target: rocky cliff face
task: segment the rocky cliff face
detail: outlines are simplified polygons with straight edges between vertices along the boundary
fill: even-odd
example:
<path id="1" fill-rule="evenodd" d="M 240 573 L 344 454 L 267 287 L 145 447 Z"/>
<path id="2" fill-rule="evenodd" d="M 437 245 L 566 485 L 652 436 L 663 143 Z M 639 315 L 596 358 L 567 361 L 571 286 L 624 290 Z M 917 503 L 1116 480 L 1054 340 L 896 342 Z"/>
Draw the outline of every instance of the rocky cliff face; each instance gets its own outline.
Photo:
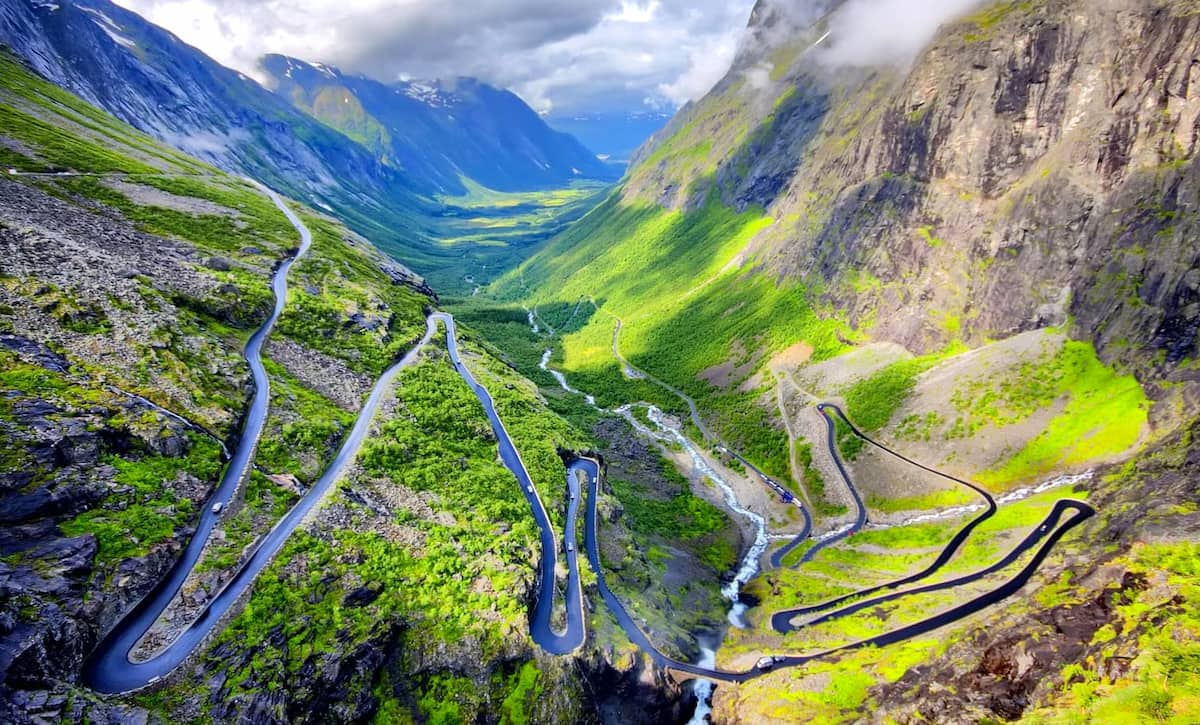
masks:
<path id="1" fill-rule="evenodd" d="M 778 277 L 808 279 L 826 290 L 821 296 L 876 336 L 928 351 L 958 333 L 973 342 L 1075 318 L 1080 333 L 1093 339 L 1105 354 L 1165 377 L 1197 349 L 1197 249 L 1195 237 L 1197 119 L 1200 107 L 1194 69 L 1200 26 L 1186 4 L 1107 1 L 1101 5 L 1051 0 L 1033 3 L 1000 3 L 944 27 L 910 67 L 855 67 L 839 52 L 837 30 L 814 46 L 829 27 L 825 19 L 796 32 L 778 33 L 779 12 L 761 4 L 751 25 L 756 42 L 774 42 L 736 69 L 711 95 L 676 121 L 677 135 L 646 151 L 647 159 L 631 176 L 625 195 L 693 207 L 714 188 L 730 206 L 762 206 L 777 222 L 745 250 Z M 695 161 L 683 163 L 675 153 L 708 138 L 719 139 Z M 956 320 L 955 333 L 947 333 L 946 319 Z"/>

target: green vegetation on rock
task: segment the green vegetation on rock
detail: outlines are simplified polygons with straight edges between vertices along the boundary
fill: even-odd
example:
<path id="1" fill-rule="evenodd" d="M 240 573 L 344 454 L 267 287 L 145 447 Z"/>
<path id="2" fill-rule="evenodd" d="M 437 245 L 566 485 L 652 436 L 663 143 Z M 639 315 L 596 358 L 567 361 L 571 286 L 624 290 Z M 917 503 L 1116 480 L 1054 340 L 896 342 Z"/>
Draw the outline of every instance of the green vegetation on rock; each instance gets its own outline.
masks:
<path id="1" fill-rule="evenodd" d="M 978 476 L 980 480 L 993 486 L 1005 486 L 1047 475 L 1057 470 L 1114 457 L 1125 452 L 1138 443 L 1146 428 L 1150 404 L 1142 387 L 1132 375 L 1121 375 L 1102 363 L 1089 343 L 1069 341 L 1061 352 L 1050 364 L 1052 383 L 1033 387 L 1034 391 L 1047 389 L 1066 399 L 1065 405 L 1040 434 L 1003 464 Z M 1046 373 L 1029 371 L 1033 380 L 1045 379 Z"/>
<path id="2" fill-rule="evenodd" d="M 383 257 L 363 243 L 349 238 L 341 227 L 328 218 L 301 212 L 302 219 L 313 235 L 312 251 L 295 265 L 285 310 L 278 323 L 278 332 L 302 344 L 345 361 L 352 369 L 378 376 L 417 341 L 424 332 L 424 309 L 430 300 L 406 285 L 393 282 L 381 268 Z"/>
<path id="3" fill-rule="evenodd" d="M 328 461 L 355 420 L 355 415 L 341 408 L 332 401 L 306 387 L 282 366 L 265 356 L 263 362 L 271 381 L 271 403 L 267 426 L 256 453 L 256 463 L 271 473 L 289 473 L 308 483 L 312 483 L 323 472 Z"/>
<path id="4" fill-rule="evenodd" d="M 192 502 L 177 495 L 173 488 L 163 484 L 187 475 L 204 484 L 214 485 L 222 468 L 219 447 L 209 439 L 189 434 L 189 450 L 184 458 L 149 455 L 139 458 L 126 458 L 110 456 L 106 462 L 116 469 L 115 484 L 131 487 L 134 501 L 116 508 L 102 507 L 91 509 L 59 525 L 67 536 L 91 534 L 96 537 L 99 547 L 98 559 L 102 565 L 112 565 L 125 559 L 144 555 L 157 545 L 169 540 L 189 521 L 193 510 Z"/>

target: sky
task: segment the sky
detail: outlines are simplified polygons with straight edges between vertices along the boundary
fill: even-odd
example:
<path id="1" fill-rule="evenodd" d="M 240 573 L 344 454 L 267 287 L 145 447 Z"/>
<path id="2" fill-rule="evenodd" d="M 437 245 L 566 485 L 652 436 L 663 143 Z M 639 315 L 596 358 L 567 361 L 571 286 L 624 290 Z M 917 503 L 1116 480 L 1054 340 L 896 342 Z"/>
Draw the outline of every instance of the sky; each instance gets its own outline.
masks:
<path id="1" fill-rule="evenodd" d="M 258 78 L 257 58 L 273 52 L 333 65 L 386 82 L 404 78 L 444 78 L 472 76 L 515 91 L 538 111 L 564 113 L 605 111 L 670 110 L 704 95 L 729 69 L 755 0 L 114 0 L 194 45 L 221 63 Z"/>

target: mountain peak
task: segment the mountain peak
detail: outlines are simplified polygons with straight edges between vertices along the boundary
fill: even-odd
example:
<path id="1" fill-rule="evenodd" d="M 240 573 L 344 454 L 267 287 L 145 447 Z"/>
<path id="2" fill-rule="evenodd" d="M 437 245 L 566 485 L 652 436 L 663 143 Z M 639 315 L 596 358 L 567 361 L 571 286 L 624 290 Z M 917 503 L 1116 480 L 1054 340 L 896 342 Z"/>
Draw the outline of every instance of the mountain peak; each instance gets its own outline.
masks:
<path id="1" fill-rule="evenodd" d="M 578 178 L 613 179 L 616 173 L 574 138 L 549 127 L 544 120 L 515 94 L 470 77 L 443 79 L 404 79 L 386 83 L 361 74 L 347 74 L 336 67 L 275 54 L 266 56 L 259 63 L 276 93 L 303 111 L 347 135 L 372 151 L 381 162 L 403 171 L 432 192 L 451 195 L 464 193 L 463 176 L 494 190 L 511 191 L 545 188 Z"/>

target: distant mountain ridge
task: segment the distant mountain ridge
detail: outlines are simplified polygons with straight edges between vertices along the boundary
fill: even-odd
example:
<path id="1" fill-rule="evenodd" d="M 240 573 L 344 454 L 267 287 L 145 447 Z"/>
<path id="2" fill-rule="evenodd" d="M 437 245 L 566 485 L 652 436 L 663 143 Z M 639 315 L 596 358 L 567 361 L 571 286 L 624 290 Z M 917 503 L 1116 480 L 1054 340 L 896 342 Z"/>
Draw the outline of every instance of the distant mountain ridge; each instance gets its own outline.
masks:
<path id="1" fill-rule="evenodd" d="M 306 115 L 244 75 L 224 67 L 169 32 L 106 0 L 45 2 L 24 0 L 1 0 L 0 5 L 0 42 L 49 80 L 154 137 L 226 170 L 252 176 L 291 196 L 338 213 L 364 235 L 385 245 L 392 241 L 404 245 L 405 257 L 418 265 L 432 263 L 437 253 L 428 219 L 433 207 L 413 180 L 377 161 L 367 150 L 340 133 Z M 370 199 L 371 214 L 361 211 L 365 199 Z"/>
<path id="2" fill-rule="evenodd" d="M 169 32 L 106 0 L 0 0 L 0 41 L 41 75 L 137 128 L 225 170 L 252 176 L 287 194 L 339 215 L 352 228 L 414 267 L 425 270 L 450 263 L 457 255 L 438 243 L 436 194 L 463 193 L 462 176 L 497 190 L 542 189 L 576 177 L 607 178 L 608 170 L 573 138 L 552 131 L 516 95 L 476 82 L 459 82 L 452 96 L 432 84 L 411 84 L 401 91 L 367 79 L 351 79 L 328 67 L 292 61 L 299 71 L 274 93 L 243 74 L 223 66 Z M 365 100 L 361 129 L 352 117 L 331 112 L 324 100 L 337 96 L 320 79 L 347 84 Z M 302 96 L 312 100 L 295 107 L 291 101 Z"/>
<path id="3" fill-rule="evenodd" d="M 346 74 L 332 66 L 274 54 L 265 56 L 259 63 L 277 93 L 300 109 L 365 145 L 383 164 L 397 168 L 441 193 L 463 193 L 462 176 L 497 191 L 517 191 L 558 186 L 577 178 L 612 179 L 616 175 L 574 137 L 552 129 L 516 95 L 474 79 L 403 81 L 386 84 L 362 75 Z"/>

